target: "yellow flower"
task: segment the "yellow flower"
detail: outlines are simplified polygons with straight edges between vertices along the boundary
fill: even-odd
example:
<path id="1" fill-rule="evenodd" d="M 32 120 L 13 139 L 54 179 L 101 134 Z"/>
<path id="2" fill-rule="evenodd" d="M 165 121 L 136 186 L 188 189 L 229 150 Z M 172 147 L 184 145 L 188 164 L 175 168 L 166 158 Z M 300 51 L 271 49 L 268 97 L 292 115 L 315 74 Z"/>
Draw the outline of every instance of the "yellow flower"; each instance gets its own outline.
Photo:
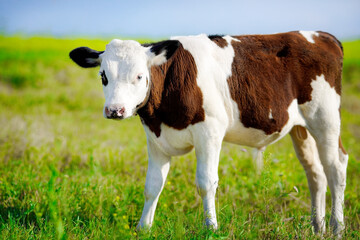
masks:
<path id="1" fill-rule="evenodd" d="M 118 215 L 115 213 L 113 213 L 113 216 L 116 217 Z"/>
<path id="2" fill-rule="evenodd" d="M 130 229 L 129 225 L 127 224 L 125 224 L 124 227 L 126 229 Z"/>
<path id="3" fill-rule="evenodd" d="M 163 205 L 166 209 L 168 207 L 166 203 L 163 204 Z"/>
<path id="4" fill-rule="evenodd" d="M 135 236 L 137 236 L 137 233 L 135 232 L 132 234 Z"/>
<path id="5" fill-rule="evenodd" d="M 119 201 L 120 199 L 120 197 L 118 196 L 116 196 L 116 201 Z"/>
<path id="6" fill-rule="evenodd" d="M 169 181 L 168 180 L 167 185 L 171 185 L 171 182 Z"/>
<path id="7" fill-rule="evenodd" d="M 127 218 L 126 215 L 124 215 L 121 217 L 125 220 Z"/>

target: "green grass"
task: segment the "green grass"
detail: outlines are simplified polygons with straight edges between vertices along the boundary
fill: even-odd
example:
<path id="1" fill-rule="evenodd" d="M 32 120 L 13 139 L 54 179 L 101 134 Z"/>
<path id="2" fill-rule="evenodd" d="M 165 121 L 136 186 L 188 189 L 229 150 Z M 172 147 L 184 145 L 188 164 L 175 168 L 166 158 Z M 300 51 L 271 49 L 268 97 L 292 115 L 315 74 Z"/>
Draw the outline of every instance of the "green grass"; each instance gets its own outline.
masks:
<path id="1" fill-rule="evenodd" d="M 140 232 L 135 231 L 143 206 L 143 191 L 147 166 L 147 152 L 145 135 L 138 117 L 119 122 L 106 120 L 102 117 L 103 97 L 101 81 L 97 75 L 97 69 L 85 70 L 74 65 L 68 58 L 68 52 L 78 46 L 89 46 L 99 50 L 103 50 L 107 41 L 99 40 L 7 37 L 1 35 L 0 40 L 0 238 L 5 239 L 200 239 L 321 239 L 313 234 L 310 225 L 310 197 L 304 172 L 294 153 L 289 136 L 270 147 L 265 152 L 265 168 L 261 175 L 257 176 L 251 162 L 251 149 L 224 143 L 222 151 L 219 172 L 220 181 L 216 199 L 219 230 L 212 232 L 203 227 L 202 202 L 196 191 L 195 180 L 196 159 L 194 153 L 173 159 L 166 186 L 160 198 L 155 217 L 154 227 L 150 231 Z M 342 135 L 344 144 L 350 155 L 348 169 L 345 208 L 346 224 L 345 239 L 358 239 L 360 226 L 360 147 L 358 143 L 360 138 L 360 41 L 344 42 L 345 51 L 342 108 Z M 328 190 L 327 197 L 327 213 L 330 213 L 330 195 Z M 324 238 L 332 238 L 328 232 Z"/>

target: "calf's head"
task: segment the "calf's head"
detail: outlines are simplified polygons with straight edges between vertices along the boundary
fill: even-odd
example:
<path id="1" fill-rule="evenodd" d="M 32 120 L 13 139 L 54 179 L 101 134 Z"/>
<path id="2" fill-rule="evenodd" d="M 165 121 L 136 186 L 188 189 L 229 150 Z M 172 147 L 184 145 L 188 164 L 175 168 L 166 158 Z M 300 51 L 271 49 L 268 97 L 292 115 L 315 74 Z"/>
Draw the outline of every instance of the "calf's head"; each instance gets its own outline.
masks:
<path id="1" fill-rule="evenodd" d="M 160 65 L 166 62 L 176 51 L 180 44 L 177 40 L 171 40 L 150 44 L 144 45 L 132 40 L 124 40 L 113 39 L 106 47 L 105 51 L 99 51 L 93 50 L 87 47 L 80 47 L 75 49 L 70 52 L 70 58 L 81 67 L 87 68 L 100 66 L 99 74 L 102 80 L 103 89 L 105 97 L 105 103 L 103 112 L 105 118 L 116 119 L 123 119 L 135 115 L 138 109 L 145 105 L 150 95 L 151 81 L 151 67 L 155 65 Z"/>

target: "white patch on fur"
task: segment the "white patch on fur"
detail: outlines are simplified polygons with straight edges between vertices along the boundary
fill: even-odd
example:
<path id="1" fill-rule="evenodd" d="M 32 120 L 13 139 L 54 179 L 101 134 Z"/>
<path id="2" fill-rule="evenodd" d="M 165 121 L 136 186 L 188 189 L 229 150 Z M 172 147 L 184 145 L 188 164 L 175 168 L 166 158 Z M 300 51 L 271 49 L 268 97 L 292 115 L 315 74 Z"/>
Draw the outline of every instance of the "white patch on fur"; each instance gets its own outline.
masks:
<path id="1" fill-rule="evenodd" d="M 324 127 L 332 127 L 337 126 L 333 130 L 338 132 L 337 137 L 340 133 L 340 118 L 338 110 L 340 106 L 340 96 L 336 93 L 335 88 L 331 87 L 329 83 L 325 79 L 323 74 L 315 78 L 311 83 L 312 91 L 311 96 L 312 100 L 302 105 L 301 106 L 302 113 L 306 116 L 307 119 L 311 119 L 313 123 L 314 122 L 318 122 L 318 125 Z M 326 119 L 326 121 L 320 120 L 322 119 Z M 317 131 L 314 126 L 314 131 Z"/>
<path id="2" fill-rule="evenodd" d="M 147 55 L 149 60 L 148 61 L 148 65 L 149 67 L 153 66 L 157 66 L 162 64 L 166 62 L 167 60 L 166 55 L 166 51 L 162 51 L 160 54 L 156 55 L 152 52 L 150 51 L 151 47 L 148 47 L 147 50 Z"/>
<path id="3" fill-rule="evenodd" d="M 226 40 L 227 40 L 228 44 L 231 44 L 231 41 L 240 42 L 242 42 L 240 40 L 232 37 L 232 36 L 227 35 L 222 37 Z"/>
<path id="4" fill-rule="evenodd" d="M 320 33 L 313 31 L 299 31 L 299 33 L 303 35 L 306 39 L 307 41 L 311 43 L 315 43 L 314 38 L 313 40 L 313 36 L 317 36 L 318 38 L 319 34 Z"/>
<path id="5" fill-rule="evenodd" d="M 272 110 L 271 108 L 269 114 L 269 119 L 273 119 Z"/>

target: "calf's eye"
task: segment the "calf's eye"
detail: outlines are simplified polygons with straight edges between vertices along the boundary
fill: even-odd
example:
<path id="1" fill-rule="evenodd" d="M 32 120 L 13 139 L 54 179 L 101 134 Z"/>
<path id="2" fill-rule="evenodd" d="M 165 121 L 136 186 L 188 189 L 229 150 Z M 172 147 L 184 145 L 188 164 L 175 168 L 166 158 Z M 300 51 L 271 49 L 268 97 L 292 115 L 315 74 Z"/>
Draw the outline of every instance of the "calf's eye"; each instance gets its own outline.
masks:
<path id="1" fill-rule="evenodd" d="M 137 76 L 137 80 L 141 80 L 143 76 L 140 74 Z"/>
<path id="2" fill-rule="evenodd" d="M 107 77 L 106 76 L 105 71 L 102 71 L 101 73 L 102 83 L 105 87 L 108 83 Z"/>

